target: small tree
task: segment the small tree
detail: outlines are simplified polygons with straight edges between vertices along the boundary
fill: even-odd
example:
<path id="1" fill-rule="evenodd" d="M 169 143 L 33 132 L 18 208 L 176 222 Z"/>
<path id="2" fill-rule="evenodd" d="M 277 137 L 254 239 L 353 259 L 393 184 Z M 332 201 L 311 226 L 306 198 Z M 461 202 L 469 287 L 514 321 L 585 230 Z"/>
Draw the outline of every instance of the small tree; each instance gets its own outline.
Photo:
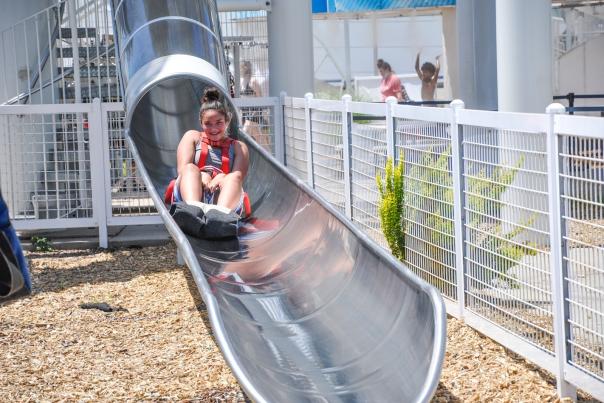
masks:
<path id="1" fill-rule="evenodd" d="M 378 173 L 376 180 L 380 196 L 378 209 L 381 226 L 382 231 L 391 250 L 392 254 L 400 260 L 404 260 L 405 256 L 405 228 L 403 219 L 404 215 L 404 165 L 402 156 L 399 162 L 395 168 L 392 158 L 388 158 L 385 169 L 385 174 L 383 179 Z"/>

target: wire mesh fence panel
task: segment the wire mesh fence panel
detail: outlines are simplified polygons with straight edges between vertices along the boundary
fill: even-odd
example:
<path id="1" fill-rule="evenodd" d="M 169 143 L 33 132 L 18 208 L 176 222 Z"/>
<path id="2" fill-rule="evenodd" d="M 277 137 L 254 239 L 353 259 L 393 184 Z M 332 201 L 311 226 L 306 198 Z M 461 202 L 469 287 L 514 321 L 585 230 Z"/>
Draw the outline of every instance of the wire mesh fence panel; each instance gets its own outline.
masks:
<path id="1" fill-rule="evenodd" d="M 229 69 L 234 81 L 234 90 L 235 96 L 248 97 L 266 97 L 269 93 L 268 40 L 267 19 L 267 11 L 261 10 L 257 11 L 245 11 L 223 12 L 219 13 L 224 46 L 229 65 Z"/>
<path id="2" fill-rule="evenodd" d="M 61 71 L 69 81 L 65 91 L 65 103 L 74 100 L 76 91 L 75 82 L 74 61 L 80 63 L 79 72 L 81 87 L 81 96 L 82 102 L 92 102 L 93 98 L 98 98 L 105 102 L 121 102 L 121 93 L 117 70 L 117 61 L 118 57 L 114 43 L 111 12 L 107 1 L 103 0 L 74 0 L 75 4 L 75 18 L 65 17 L 63 33 L 69 38 L 60 38 L 71 46 L 73 45 L 71 26 L 75 20 L 76 25 L 75 30 L 77 37 L 75 42 L 79 48 L 77 52 L 68 47 L 58 54 L 66 60 L 62 62 L 65 66 Z M 72 11 L 68 6 L 68 12 Z"/>
<path id="3" fill-rule="evenodd" d="M 395 146 L 397 162 L 404 161 L 404 208 L 405 262 L 417 275 L 436 287 L 448 298 L 457 299 L 455 253 L 455 234 L 453 210 L 453 192 L 451 144 L 449 125 L 444 123 L 428 122 L 397 118 L 395 126 Z"/>
<path id="4" fill-rule="evenodd" d="M 111 212 L 112 216 L 116 217 L 150 215 L 157 213 L 143 180 L 137 173 L 136 163 L 128 148 L 124 135 L 123 123 L 124 124 L 125 113 L 120 111 L 109 111 L 107 120 L 108 126 L 110 172 L 111 200 Z"/>
<path id="5" fill-rule="evenodd" d="M 311 115 L 313 166 L 313 175 L 315 190 L 341 212 L 345 213 L 344 181 L 342 125 L 342 116 L 341 112 L 331 112 L 313 109 Z"/>
<path id="6" fill-rule="evenodd" d="M 95 98 L 99 98 L 106 102 L 121 100 L 121 94 L 117 71 L 117 57 L 113 40 L 113 30 L 108 1 L 102 0 L 71 0 L 61 1 L 31 16 L 0 32 L 0 53 L 2 61 L 2 101 L 11 104 L 19 103 L 40 104 L 90 102 Z"/>
<path id="7" fill-rule="evenodd" d="M 249 107 L 239 107 L 243 124 L 240 129 L 250 136 L 260 145 L 273 155 L 275 155 L 275 134 L 274 129 L 275 121 L 274 117 L 275 107 Z"/>
<path id="8" fill-rule="evenodd" d="M 546 138 L 544 133 L 522 132 L 467 125 L 463 125 L 463 151 L 465 228 L 466 302 L 467 308 L 495 323 L 532 344 L 549 352 L 553 352 L 553 316 L 549 247 L 550 242 L 549 229 Z"/>
<path id="9" fill-rule="evenodd" d="M 379 175 L 383 176 L 387 157 L 387 136 L 386 124 L 378 121 L 369 124 L 353 122 L 351 128 L 351 195 L 352 221 L 382 247 L 387 247 L 387 242 L 381 230 L 378 208 L 379 202 L 379 194 L 375 178 Z"/>
<path id="10" fill-rule="evenodd" d="M 561 150 L 560 154 L 561 160 L 560 181 L 563 237 L 563 263 L 566 267 L 565 284 L 568 290 L 570 362 L 574 365 L 601 379 L 604 379 L 604 139 L 584 138 L 564 135 L 560 137 Z"/>
<path id="11" fill-rule="evenodd" d="M 6 115 L 0 116 L 0 185 L 14 220 L 36 219 L 85 218 L 92 217 L 92 197 L 90 175 L 90 158 L 88 138 L 87 113 L 61 113 L 59 114 L 40 114 Z"/>
<path id="12" fill-rule="evenodd" d="M 304 108 L 285 105 L 284 110 L 285 155 L 285 164 L 292 173 L 304 181 L 308 180 L 307 171 L 306 132 L 305 125 L 305 112 Z"/>

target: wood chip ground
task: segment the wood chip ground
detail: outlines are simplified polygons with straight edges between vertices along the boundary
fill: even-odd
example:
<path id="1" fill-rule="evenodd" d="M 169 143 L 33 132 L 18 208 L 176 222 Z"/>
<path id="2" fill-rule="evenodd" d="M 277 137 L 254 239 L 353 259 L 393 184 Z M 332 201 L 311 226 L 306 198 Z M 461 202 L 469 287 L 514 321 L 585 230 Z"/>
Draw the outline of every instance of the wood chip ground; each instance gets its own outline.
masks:
<path id="1" fill-rule="evenodd" d="M 175 245 L 169 244 L 164 246 L 109 251 L 97 250 L 68 250 L 28 253 L 35 290 L 34 295 L 0 304 L 0 399 L 5 402 L 50 401 L 164 401 L 243 402 L 246 398 L 214 342 L 204 306 L 186 268 L 176 266 Z M 451 317 L 448 321 L 448 346 L 440 383 L 433 402 L 553 402 L 557 400 L 552 377 Z M 81 309 L 80 304 L 101 302 L 120 310 L 105 312 L 95 309 Z M 589 401 L 588 397 L 581 395 L 580 401 Z"/>

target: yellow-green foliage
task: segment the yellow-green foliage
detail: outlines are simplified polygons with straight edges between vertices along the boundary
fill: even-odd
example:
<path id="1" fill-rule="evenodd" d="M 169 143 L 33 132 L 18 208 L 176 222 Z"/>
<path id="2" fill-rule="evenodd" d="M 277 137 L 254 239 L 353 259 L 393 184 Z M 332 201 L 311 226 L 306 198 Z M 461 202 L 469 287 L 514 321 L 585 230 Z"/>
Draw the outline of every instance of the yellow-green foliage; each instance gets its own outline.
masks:
<path id="1" fill-rule="evenodd" d="M 378 208 L 382 231 L 387 241 L 393 255 L 399 259 L 403 260 L 405 252 L 404 223 L 403 224 L 404 210 L 404 165 L 402 155 L 401 159 L 395 168 L 391 157 L 387 161 L 384 178 L 377 174 L 376 180 L 380 196 L 380 199 Z"/>
<path id="2" fill-rule="evenodd" d="M 483 169 L 466 178 L 465 192 L 468 211 L 473 212 L 466 216 L 467 224 L 473 228 L 489 228 L 490 236 L 472 233 L 467 252 L 471 260 L 488 259 L 479 263 L 493 270 L 485 269 L 479 277 L 486 281 L 497 277 L 511 285 L 515 286 L 514 282 L 503 276 L 527 254 L 535 254 L 533 247 L 516 244 L 513 240 L 524 230 L 521 225 L 509 232 L 505 232 L 500 225 L 493 224 L 493 220 L 498 218 L 502 206 L 501 197 L 515 179 L 518 169 L 525 163 L 522 156 L 513 168 L 496 167 L 490 174 Z M 426 242 L 421 253 L 431 258 L 425 264 L 429 266 L 423 268 L 428 272 L 435 273 L 437 278 L 446 278 L 449 269 L 444 263 L 448 258 L 447 251 L 454 252 L 453 192 L 449 161 L 451 154 L 451 146 L 439 154 L 432 149 L 423 153 L 421 163 L 411 168 L 407 185 L 408 203 L 411 207 L 409 219 L 417 223 L 423 223 L 423 237 Z M 529 226 L 534 219 L 529 219 L 523 226 Z M 492 251 L 487 257 L 482 251 Z"/>

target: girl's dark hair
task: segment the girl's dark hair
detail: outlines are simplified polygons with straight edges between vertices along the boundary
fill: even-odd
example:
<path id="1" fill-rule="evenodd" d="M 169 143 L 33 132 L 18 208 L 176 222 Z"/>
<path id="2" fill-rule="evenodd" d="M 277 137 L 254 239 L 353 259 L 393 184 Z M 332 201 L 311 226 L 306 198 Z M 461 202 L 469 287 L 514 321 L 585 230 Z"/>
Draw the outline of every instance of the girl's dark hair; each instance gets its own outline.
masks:
<path id="1" fill-rule="evenodd" d="M 377 61 L 377 65 L 378 69 L 384 69 L 388 71 L 390 71 L 392 70 L 390 64 L 382 59 L 378 59 Z"/>
<path id="2" fill-rule="evenodd" d="M 205 111 L 211 110 L 215 110 L 223 114 L 228 122 L 231 118 L 231 113 L 228 109 L 224 100 L 222 93 L 215 87 L 209 87 L 204 90 L 199 116 L 200 120 L 201 120 Z"/>

